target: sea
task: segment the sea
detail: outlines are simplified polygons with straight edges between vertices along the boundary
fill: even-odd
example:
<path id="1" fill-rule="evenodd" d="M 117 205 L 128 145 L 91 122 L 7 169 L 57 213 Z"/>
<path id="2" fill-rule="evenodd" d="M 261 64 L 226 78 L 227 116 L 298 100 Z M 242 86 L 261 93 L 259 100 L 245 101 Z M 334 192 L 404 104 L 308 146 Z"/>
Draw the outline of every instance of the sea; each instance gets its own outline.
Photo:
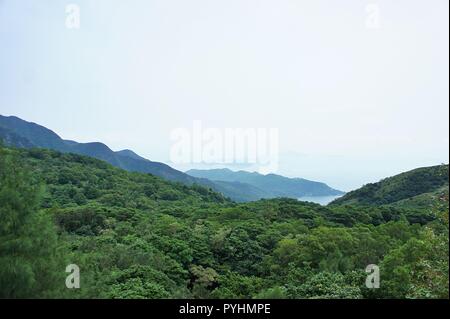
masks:
<path id="1" fill-rule="evenodd" d="M 317 203 L 324 206 L 328 204 L 332 201 L 342 196 L 343 195 L 333 195 L 331 196 L 306 196 L 298 198 L 299 201 L 304 201 Z"/>

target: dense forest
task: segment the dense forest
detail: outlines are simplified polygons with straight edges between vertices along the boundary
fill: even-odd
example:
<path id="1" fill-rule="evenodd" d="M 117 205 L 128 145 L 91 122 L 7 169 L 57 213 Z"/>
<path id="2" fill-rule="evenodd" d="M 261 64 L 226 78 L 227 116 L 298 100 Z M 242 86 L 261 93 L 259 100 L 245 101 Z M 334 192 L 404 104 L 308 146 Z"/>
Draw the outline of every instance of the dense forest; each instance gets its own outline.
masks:
<path id="1" fill-rule="evenodd" d="M 449 165 L 439 165 L 437 166 L 420 168 L 397 175 L 392 177 L 386 178 L 377 183 L 370 183 L 335 200 L 333 204 L 346 204 L 375 205 L 420 206 L 425 207 L 433 202 L 433 199 L 448 194 L 449 178 Z"/>
<path id="2" fill-rule="evenodd" d="M 407 197 L 420 196 L 420 192 L 405 191 L 405 196 L 398 190 L 412 185 L 423 193 L 430 191 L 428 184 L 441 187 L 428 179 L 435 173 L 420 173 L 425 178 L 398 185 L 396 191 L 388 193 L 389 201 L 336 202 L 326 207 L 316 204 L 281 198 L 238 204 L 203 186 L 174 183 L 149 174 L 127 172 L 101 161 L 84 156 L 39 149 L 26 150 L 0 147 L 0 298 L 448 298 L 449 245 L 448 232 L 448 190 L 425 205 L 401 204 Z M 80 267 L 81 284 L 79 289 L 67 289 L 65 285 L 67 264 L 76 264 Z M 380 289 L 368 289 L 365 284 L 367 274 L 365 269 L 370 263 L 380 266 Z M 384 198 L 384 193 L 365 192 L 372 198 Z M 448 166 L 433 168 L 432 172 L 444 170 L 448 182 Z"/>

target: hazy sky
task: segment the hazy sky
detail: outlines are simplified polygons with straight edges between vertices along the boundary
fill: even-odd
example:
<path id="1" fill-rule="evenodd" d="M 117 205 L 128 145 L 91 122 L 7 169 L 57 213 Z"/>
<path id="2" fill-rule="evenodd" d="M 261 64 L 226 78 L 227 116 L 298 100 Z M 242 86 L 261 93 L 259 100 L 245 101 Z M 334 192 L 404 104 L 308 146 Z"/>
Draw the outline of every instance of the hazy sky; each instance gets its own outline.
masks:
<path id="1" fill-rule="evenodd" d="M 449 41 L 449 0 L 341 0 L 144 0 L 119 0 L 64 1 L 46 0 L 0 0 L 0 115 L 15 115 L 51 128 L 64 138 L 82 142 L 102 141 L 115 150 L 129 148 L 152 160 L 169 162 L 170 134 L 177 127 L 191 128 L 195 119 L 207 127 L 278 128 L 280 137 L 280 173 L 327 182 L 333 187 L 348 190 L 393 174 L 420 166 L 448 163 L 449 149 Z M 66 28 L 66 4 L 76 3 L 80 9 L 80 29 Z"/>

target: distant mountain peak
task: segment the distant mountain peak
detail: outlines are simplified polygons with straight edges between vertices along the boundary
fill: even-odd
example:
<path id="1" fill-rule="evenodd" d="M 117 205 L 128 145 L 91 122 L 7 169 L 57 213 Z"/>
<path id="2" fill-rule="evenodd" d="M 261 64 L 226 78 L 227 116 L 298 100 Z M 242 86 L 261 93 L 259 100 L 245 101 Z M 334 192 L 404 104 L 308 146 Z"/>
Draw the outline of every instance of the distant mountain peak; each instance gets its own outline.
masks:
<path id="1" fill-rule="evenodd" d="M 115 153 L 118 154 L 122 156 L 125 156 L 130 158 L 142 160 L 146 160 L 146 159 L 137 154 L 133 151 L 128 149 L 124 149 Z"/>

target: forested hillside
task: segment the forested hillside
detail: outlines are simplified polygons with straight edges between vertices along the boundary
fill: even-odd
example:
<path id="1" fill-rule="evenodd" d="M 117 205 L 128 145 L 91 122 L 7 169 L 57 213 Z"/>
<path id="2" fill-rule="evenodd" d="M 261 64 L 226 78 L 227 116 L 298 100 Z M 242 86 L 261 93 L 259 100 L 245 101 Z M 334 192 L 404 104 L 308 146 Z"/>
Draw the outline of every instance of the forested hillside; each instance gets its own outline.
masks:
<path id="1" fill-rule="evenodd" d="M 441 197 L 448 195 L 449 175 L 449 165 L 439 165 L 437 166 L 420 168 L 384 179 L 377 183 L 368 184 L 359 189 L 348 193 L 342 197 L 335 200 L 332 204 L 349 204 L 372 205 L 382 205 L 391 204 L 399 206 L 407 205 L 414 206 L 413 204 L 417 204 L 420 206 L 427 202 L 432 204 Z"/>
<path id="2" fill-rule="evenodd" d="M 26 121 L 14 116 L 0 116 L 0 138 L 7 146 L 23 148 L 43 148 L 50 149 L 65 153 L 73 153 L 88 156 L 105 161 L 114 166 L 132 172 L 149 173 L 169 181 L 178 182 L 188 185 L 199 184 L 212 189 L 238 202 L 247 202 L 264 198 L 283 197 L 297 198 L 306 195 L 320 196 L 342 194 L 324 184 L 301 179 L 293 180 L 279 176 L 265 177 L 264 180 L 276 179 L 268 185 L 264 182 L 252 183 L 252 179 L 247 183 L 238 180 L 214 182 L 210 179 L 188 175 L 163 163 L 151 161 L 140 156 L 130 150 L 124 150 L 115 152 L 106 145 L 100 142 L 82 143 L 63 139 L 51 130 L 38 124 Z"/>
<path id="3" fill-rule="evenodd" d="M 197 180 L 190 176 L 174 169 L 163 163 L 149 161 L 127 150 L 115 152 L 106 145 L 98 142 L 84 143 L 80 143 L 63 139 L 50 129 L 32 122 L 28 122 L 14 116 L 7 117 L 0 115 L 0 139 L 3 139 L 4 143 L 8 146 L 29 148 L 33 147 L 50 149 L 66 153 L 73 153 L 93 157 L 107 162 L 114 166 L 130 171 L 134 171 L 146 173 L 151 173 L 169 180 L 181 182 L 187 184 L 193 184 Z"/>
<path id="4" fill-rule="evenodd" d="M 133 173 L 116 168 L 104 162 L 83 156 L 46 150 L 0 148 L 0 298 L 34 297 L 69 298 L 421 298 L 448 298 L 448 196 L 443 198 L 431 209 L 422 210 L 397 207 L 335 205 L 328 207 L 286 199 L 263 200 L 239 205 L 202 186 L 188 186 L 165 181 L 149 174 Z M 69 264 L 79 265 L 81 273 L 81 289 L 65 289 L 65 267 Z M 365 266 L 376 263 L 381 269 L 381 289 L 365 288 Z"/>

